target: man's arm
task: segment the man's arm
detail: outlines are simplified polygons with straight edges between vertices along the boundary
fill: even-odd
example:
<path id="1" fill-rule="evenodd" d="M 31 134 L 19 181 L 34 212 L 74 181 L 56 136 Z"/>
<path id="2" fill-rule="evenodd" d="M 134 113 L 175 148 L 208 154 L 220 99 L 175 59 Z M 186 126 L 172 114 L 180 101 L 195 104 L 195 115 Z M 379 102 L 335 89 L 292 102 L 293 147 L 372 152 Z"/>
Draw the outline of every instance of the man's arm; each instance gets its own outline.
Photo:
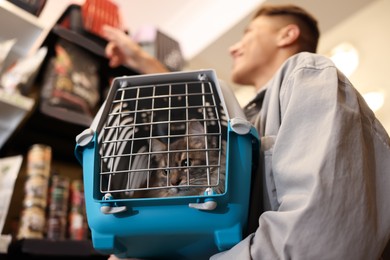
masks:
<path id="1" fill-rule="evenodd" d="M 278 131 L 273 132 L 272 122 L 265 123 L 264 136 L 274 144 L 264 151 L 264 172 L 268 188 L 268 194 L 274 207 L 273 211 L 266 211 L 259 217 L 259 229 L 230 250 L 211 257 L 211 259 L 314 259 L 322 258 L 331 259 L 378 259 L 388 237 L 389 223 L 389 209 L 383 209 L 383 200 L 390 197 L 389 190 L 378 186 L 378 179 L 390 184 L 390 176 L 375 165 L 389 159 L 389 139 L 383 129 L 376 133 L 373 129 L 379 127 L 374 116 L 350 84 L 343 76 L 339 77 L 337 70 L 332 66 L 302 68 L 295 71 L 284 81 L 277 96 L 280 102 L 270 99 L 269 103 L 278 107 L 268 108 L 267 121 L 273 120 L 272 115 L 279 114 L 281 120 Z"/>

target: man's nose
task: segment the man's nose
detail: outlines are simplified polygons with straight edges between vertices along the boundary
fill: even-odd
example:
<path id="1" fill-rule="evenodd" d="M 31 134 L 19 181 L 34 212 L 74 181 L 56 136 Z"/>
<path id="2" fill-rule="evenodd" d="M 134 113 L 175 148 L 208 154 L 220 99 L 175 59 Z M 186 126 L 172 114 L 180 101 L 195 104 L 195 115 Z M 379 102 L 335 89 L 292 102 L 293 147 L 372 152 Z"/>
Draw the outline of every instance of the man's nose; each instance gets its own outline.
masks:
<path id="1" fill-rule="evenodd" d="M 229 47 L 229 49 L 228 49 L 231 56 L 234 57 L 238 50 L 240 45 L 240 42 L 238 42 L 234 44 Z"/>

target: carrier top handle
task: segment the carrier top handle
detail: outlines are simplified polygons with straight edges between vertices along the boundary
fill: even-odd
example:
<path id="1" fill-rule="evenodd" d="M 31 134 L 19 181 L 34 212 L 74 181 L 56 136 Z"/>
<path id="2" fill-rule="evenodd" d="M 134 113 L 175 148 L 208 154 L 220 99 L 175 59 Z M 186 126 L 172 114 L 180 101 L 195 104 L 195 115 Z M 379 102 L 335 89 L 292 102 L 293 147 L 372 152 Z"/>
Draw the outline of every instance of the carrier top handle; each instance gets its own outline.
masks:
<path id="1" fill-rule="evenodd" d="M 240 118 L 232 118 L 230 121 L 230 125 L 232 130 L 236 133 L 240 135 L 244 135 L 248 134 L 251 130 L 252 126 L 250 122 L 249 123 L 246 119 Z"/>

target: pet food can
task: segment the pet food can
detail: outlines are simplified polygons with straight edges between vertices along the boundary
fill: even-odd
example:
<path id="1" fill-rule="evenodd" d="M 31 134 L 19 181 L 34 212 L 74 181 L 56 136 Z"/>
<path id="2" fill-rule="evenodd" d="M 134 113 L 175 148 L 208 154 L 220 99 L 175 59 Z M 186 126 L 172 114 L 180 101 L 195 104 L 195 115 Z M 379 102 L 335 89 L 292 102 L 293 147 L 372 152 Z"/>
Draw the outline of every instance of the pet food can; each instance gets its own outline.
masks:
<path id="1" fill-rule="evenodd" d="M 71 207 L 69 215 L 69 238 L 72 240 L 82 240 L 87 238 L 87 230 L 88 232 L 85 213 L 85 208 L 84 191 L 83 184 L 82 180 L 73 180 L 71 184 L 70 191 L 70 207 Z"/>
<path id="2" fill-rule="evenodd" d="M 51 147 L 43 144 L 34 144 L 29 150 L 27 156 L 27 177 L 24 188 L 25 192 L 25 196 L 23 202 L 23 209 L 19 226 L 18 237 L 19 239 L 24 238 L 43 238 L 45 233 L 47 197 L 49 181 L 51 160 L 52 152 Z"/>
<path id="3" fill-rule="evenodd" d="M 66 238 L 66 230 L 67 220 L 65 216 L 50 216 L 47 220 L 47 232 L 46 236 L 48 239 L 57 240 L 62 240 Z"/>
<path id="4" fill-rule="evenodd" d="M 23 210 L 19 227 L 18 236 L 17 234 L 18 239 L 29 238 L 42 238 L 44 237 L 45 225 L 46 221 L 45 216 L 45 211 L 43 208 L 35 206 L 31 206 L 33 207 L 28 207 Z"/>
<path id="5" fill-rule="evenodd" d="M 49 196 L 49 216 L 66 216 L 67 214 L 68 209 L 69 187 L 69 183 L 70 181 L 68 177 L 64 176 L 57 175 L 53 175 L 51 178 L 51 182 Z"/>
<path id="6" fill-rule="evenodd" d="M 40 175 L 44 177 L 49 178 L 50 174 L 50 169 L 52 153 L 51 147 L 47 145 L 41 144 L 33 144 L 35 145 L 31 146 L 28 152 L 27 159 L 27 175 L 28 177 L 33 176 Z"/>
<path id="7" fill-rule="evenodd" d="M 47 223 L 47 239 L 60 240 L 66 238 L 66 231 L 68 208 L 69 186 L 70 179 L 66 176 L 63 176 L 56 174 L 51 177 L 51 182 L 49 196 L 48 218 Z"/>

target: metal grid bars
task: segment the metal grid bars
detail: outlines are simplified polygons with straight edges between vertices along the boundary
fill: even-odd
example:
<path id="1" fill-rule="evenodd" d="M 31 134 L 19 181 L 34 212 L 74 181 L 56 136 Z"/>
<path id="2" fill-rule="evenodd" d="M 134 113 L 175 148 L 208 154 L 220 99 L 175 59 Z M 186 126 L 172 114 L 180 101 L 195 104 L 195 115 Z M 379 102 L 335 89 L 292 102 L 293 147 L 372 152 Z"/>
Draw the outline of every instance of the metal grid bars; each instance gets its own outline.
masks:
<path id="1" fill-rule="evenodd" d="M 214 192 L 220 193 L 224 192 L 225 156 L 225 150 L 223 136 L 224 127 L 221 123 L 222 108 L 221 103 L 214 85 L 209 82 L 186 82 L 150 85 L 130 86 L 124 80 L 120 85 L 113 100 L 102 131 L 100 146 L 101 159 L 100 170 L 100 192 L 115 194 L 120 198 L 137 197 L 160 197 L 202 195 L 207 188 L 213 187 Z"/>

